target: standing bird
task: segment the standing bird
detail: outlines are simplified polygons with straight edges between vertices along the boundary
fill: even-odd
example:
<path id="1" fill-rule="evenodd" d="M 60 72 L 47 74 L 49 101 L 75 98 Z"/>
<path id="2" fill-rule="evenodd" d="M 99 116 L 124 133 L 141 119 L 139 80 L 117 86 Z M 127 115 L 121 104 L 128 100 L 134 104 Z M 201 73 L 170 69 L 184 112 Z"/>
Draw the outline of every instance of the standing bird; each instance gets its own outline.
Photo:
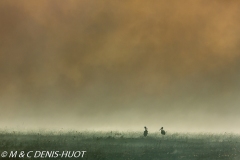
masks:
<path id="1" fill-rule="evenodd" d="M 145 130 L 143 134 L 145 137 L 147 136 L 148 132 L 146 125 L 145 128 L 144 126 Z"/>
<path id="2" fill-rule="evenodd" d="M 161 129 L 161 134 L 164 135 L 166 134 L 165 129 L 164 131 L 162 126 L 161 128 L 160 131 Z"/>

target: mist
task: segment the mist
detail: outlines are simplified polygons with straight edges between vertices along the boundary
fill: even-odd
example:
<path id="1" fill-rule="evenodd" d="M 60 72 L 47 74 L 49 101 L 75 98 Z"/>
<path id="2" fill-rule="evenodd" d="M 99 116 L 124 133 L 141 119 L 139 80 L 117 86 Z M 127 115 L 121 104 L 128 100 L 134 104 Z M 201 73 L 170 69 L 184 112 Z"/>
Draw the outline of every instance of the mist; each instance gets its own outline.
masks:
<path id="1" fill-rule="evenodd" d="M 145 125 L 152 131 L 157 131 L 163 126 L 167 131 L 210 132 L 239 132 L 239 118 L 240 110 L 239 105 L 240 73 L 240 38 L 239 1 L 205 1 L 201 0 L 193 1 L 171 1 L 155 0 L 146 2 L 142 0 L 118 1 L 105 0 L 101 1 L 74 0 L 64 1 L 51 0 L 33 1 L 21 0 L 12 2 L 3 0 L 0 3 L 0 116 L 0 128 L 20 130 L 54 129 L 59 130 L 98 130 L 141 131 Z"/>

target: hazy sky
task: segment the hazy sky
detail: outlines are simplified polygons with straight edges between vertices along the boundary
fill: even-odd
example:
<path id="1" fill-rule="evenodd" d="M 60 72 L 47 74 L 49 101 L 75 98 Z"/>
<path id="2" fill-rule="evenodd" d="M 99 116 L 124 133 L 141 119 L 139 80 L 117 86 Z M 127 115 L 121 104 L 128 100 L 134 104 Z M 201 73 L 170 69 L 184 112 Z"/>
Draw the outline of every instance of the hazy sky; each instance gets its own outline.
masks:
<path id="1" fill-rule="evenodd" d="M 43 0 L 39 1 L 21 0 L 16 1 L 0 0 L 0 129 L 11 128 L 18 130 L 47 129 L 102 130 L 144 130 L 144 126 L 148 127 L 150 132 L 157 131 L 162 126 L 169 131 L 232 132 L 240 133 L 240 113 L 240 19 L 240 1 L 234 0 L 213 0 L 209 1 L 203 0 L 149 0 L 100 0 Z"/>

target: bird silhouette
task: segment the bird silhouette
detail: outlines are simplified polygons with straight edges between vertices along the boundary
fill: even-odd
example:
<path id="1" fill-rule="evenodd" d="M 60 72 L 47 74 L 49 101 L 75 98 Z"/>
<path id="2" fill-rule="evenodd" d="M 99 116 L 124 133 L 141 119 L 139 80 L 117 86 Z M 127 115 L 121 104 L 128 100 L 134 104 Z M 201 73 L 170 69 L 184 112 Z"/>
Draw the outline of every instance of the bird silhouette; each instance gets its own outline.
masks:
<path id="1" fill-rule="evenodd" d="M 145 128 L 144 126 L 145 130 L 143 134 L 145 137 L 147 136 L 148 132 L 146 125 Z"/>
<path id="2" fill-rule="evenodd" d="M 161 134 L 164 135 L 166 134 L 165 129 L 164 131 L 162 126 L 161 128 L 160 131 L 161 129 Z"/>

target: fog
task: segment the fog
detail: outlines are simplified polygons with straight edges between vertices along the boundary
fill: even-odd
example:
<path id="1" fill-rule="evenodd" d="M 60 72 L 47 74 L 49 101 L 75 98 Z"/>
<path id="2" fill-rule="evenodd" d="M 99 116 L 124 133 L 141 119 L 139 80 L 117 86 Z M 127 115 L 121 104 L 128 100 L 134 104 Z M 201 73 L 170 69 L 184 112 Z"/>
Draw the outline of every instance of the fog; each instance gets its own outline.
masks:
<path id="1" fill-rule="evenodd" d="M 97 130 L 142 131 L 146 125 L 150 132 L 157 131 L 163 126 L 167 131 L 178 132 L 240 132 L 239 126 L 240 102 L 239 96 L 240 82 L 240 18 L 239 1 L 234 0 L 226 1 L 220 0 L 210 1 L 198 0 L 194 1 L 188 0 L 175 1 L 155 0 L 150 1 L 138 0 L 118 0 L 114 1 L 106 0 L 101 1 L 75 0 L 64 1 L 50 0 L 32 1 L 22 0 L 14 1 L 1 0 L 0 5 L 0 117 L 0 129 L 35 130 L 41 129 L 56 130 Z"/>

